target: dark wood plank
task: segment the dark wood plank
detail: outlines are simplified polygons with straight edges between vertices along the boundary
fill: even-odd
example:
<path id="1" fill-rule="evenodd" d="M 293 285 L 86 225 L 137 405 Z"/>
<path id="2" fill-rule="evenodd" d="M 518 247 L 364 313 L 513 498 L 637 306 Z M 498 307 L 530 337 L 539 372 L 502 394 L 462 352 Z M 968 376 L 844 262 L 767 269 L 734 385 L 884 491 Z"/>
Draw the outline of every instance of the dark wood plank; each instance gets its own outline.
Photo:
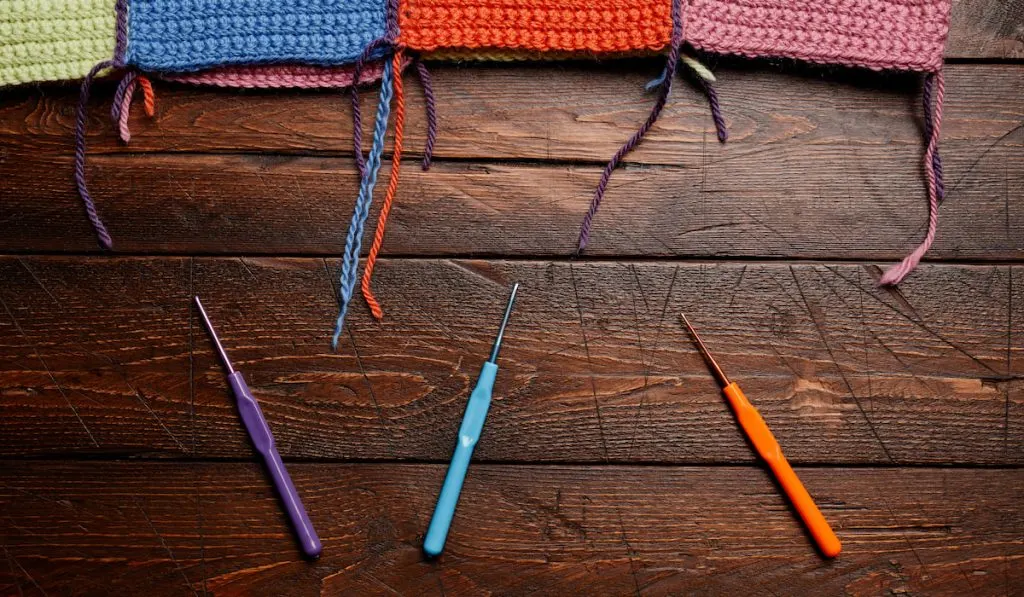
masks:
<path id="1" fill-rule="evenodd" d="M 694 127 L 686 118 L 707 119 L 703 106 L 680 100 L 636 156 L 641 161 L 674 165 L 619 171 L 595 226 L 590 255 L 898 259 L 920 241 L 926 208 L 914 95 L 869 77 L 862 87 L 755 71 L 737 73 L 736 85 L 752 88 L 733 95 L 733 138 L 725 147 L 706 140 L 706 122 Z M 356 192 L 355 168 L 348 158 L 132 154 L 92 157 L 88 167 L 95 197 L 120 250 L 134 252 L 336 254 L 342 245 Z M 455 158 L 606 159 L 634 125 L 651 100 L 638 92 L 642 76 L 578 66 L 441 69 L 438 86 L 451 82 L 450 94 L 441 94 L 451 120 L 442 119 L 441 153 Z M 406 167 L 384 252 L 399 255 L 572 255 L 580 223 L 600 171 L 596 166 L 446 164 L 426 173 Z M 931 259 L 1006 260 L 1024 256 L 1024 217 L 1016 207 L 1024 184 L 1024 103 L 1024 66 L 952 67 L 943 151 L 950 194 L 943 206 L 939 239 Z M 96 245 L 72 185 L 69 130 L 73 97 L 15 91 L 0 109 L 0 135 L 9 147 L 0 151 L 0 202 L 8 209 L 0 222 L 0 251 L 96 251 Z M 130 151 L 244 149 L 344 151 L 349 145 L 342 102 L 321 94 L 264 94 L 239 100 L 226 92 L 175 90 L 164 96 L 159 126 L 140 126 Z M 558 77 L 585 96 L 529 93 L 527 87 Z M 109 129 L 96 130 L 101 151 L 117 147 Z M 206 139 L 219 146 L 190 143 L 190 139 Z M 332 131 L 326 111 L 339 128 Z"/>
<path id="2" fill-rule="evenodd" d="M 387 314 L 383 325 L 374 322 L 357 296 L 339 353 L 330 353 L 328 339 L 335 315 L 337 262 L 314 259 L 96 259 L 29 257 L 0 259 L 0 296 L 7 311 L 0 317 L 0 454 L 18 455 L 98 452 L 207 457 L 248 457 L 252 455 L 204 332 L 189 315 L 189 292 L 202 295 L 228 349 L 258 395 L 284 454 L 305 458 L 446 460 L 471 386 L 488 351 L 510 281 L 523 283 L 521 298 L 507 334 L 495 400 L 478 457 L 495 461 L 630 462 L 749 462 L 752 457 L 704 366 L 675 317 L 682 310 L 690 314 L 729 371 L 758 403 L 794 462 L 1020 464 L 1023 456 L 1024 390 L 1018 333 L 1024 296 L 1022 275 L 1004 266 L 925 266 L 896 292 L 873 288 L 879 269 L 869 265 L 710 264 L 403 260 L 381 260 L 375 286 Z M 189 370 L 189 343 L 196 354 Z"/>
<path id="3" fill-rule="evenodd" d="M 1024 3 L 1019 0 L 1005 0 L 1001 2 L 991 2 L 987 0 L 953 0 L 950 18 L 950 30 L 946 53 L 947 57 L 966 58 L 1000 58 L 1017 59 L 1024 58 L 1024 30 L 1020 27 L 1024 19 Z"/>
<path id="4" fill-rule="evenodd" d="M 736 158 L 723 148 L 711 147 L 706 165 L 697 168 L 656 166 L 619 171 L 595 222 L 588 256 L 681 256 L 899 260 L 922 239 L 927 212 L 919 147 L 902 145 L 859 148 L 792 144 Z M 119 251 L 138 253 L 316 254 L 335 255 L 343 248 L 358 182 L 353 161 L 347 158 L 198 155 L 94 156 L 88 164 L 93 193 Z M 601 169 L 595 166 L 568 166 L 441 163 L 425 174 L 415 167 L 404 169 L 383 252 L 394 255 L 443 255 L 573 256 L 579 228 Z M 928 259 L 1008 260 L 1024 258 L 1024 214 L 1019 201 L 1024 191 L 1024 128 L 989 148 L 974 140 L 944 144 L 945 168 L 951 190 L 941 209 L 939 237 Z M 9 152 L 0 169 L 8 174 L 0 198 L 7 212 L 0 222 L 0 251 L 95 251 L 99 250 L 70 177 L 70 157 Z M 372 236 L 380 199 L 367 224 Z"/>
<path id="5" fill-rule="evenodd" d="M 6 565 L 0 565 L 0 591 L 93 594 L 128 591 L 156 596 L 197 592 L 291 595 L 380 594 L 439 595 L 692 594 L 701 592 L 876 595 L 882 592 L 939 595 L 1019 595 L 1024 582 L 1024 518 L 1019 507 L 1020 470 L 894 469 L 801 469 L 799 473 L 844 542 L 844 553 L 832 563 L 820 559 L 766 473 L 758 468 L 472 466 L 444 554 L 438 562 L 425 562 L 419 548 L 445 468 L 439 465 L 385 465 L 293 464 L 289 468 L 324 543 L 323 557 L 313 564 L 301 561 L 269 484 L 255 464 L 207 464 L 6 462 L 0 496 Z"/>
<path id="6" fill-rule="evenodd" d="M 736 159 L 770 149 L 810 145 L 831 146 L 837 158 L 851 159 L 890 146 L 908 146 L 921 153 L 920 75 L 840 69 L 830 70 L 727 59 L 720 68 L 717 87 L 731 135 L 729 144 L 718 148 L 705 97 L 691 86 L 680 84 L 652 133 L 627 159 L 633 163 L 697 166 L 727 158 Z M 661 59 L 624 62 L 508 65 L 435 65 L 434 86 L 438 102 L 439 134 L 435 154 L 440 158 L 553 160 L 604 164 L 648 115 L 653 99 L 643 86 L 663 68 Z M 90 148 L 94 153 L 271 151 L 276 153 L 351 152 L 351 120 L 347 97 L 335 92 L 283 91 L 231 91 L 158 84 L 158 118 L 152 123 L 138 109 L 132 114 L 132 143 L 125 147 L 115 136 L 108 117 L 113 85 L 97 87 L 89 128 Z M 943 141 L 970 141 L 975 145 L 993 145 L 1024 120 L 1024 64 L 982 65 L 949 65 Z M 0 100 L 0 141 L 9 149 L 70 153 L 78 91 L 73 86 L 13 89 Z M 413 81 L 409 85 L 405 150 L 415 156 L 424 143 L 425 120 L 421 94 Z M 372 113 L 377 93 L 364 93 L 364 112 Z M 559 93 L 551 93 L 550 81 L 559 81 Z M 367 136 L 373 119 L 366 118 Z"/>
<path id="7" fill-rule="evenodd" d="M 185 454 L 191 441 L 189 403 L 189 260 L 181 259 L 64 260 L 60 261 L 9 258 L 0 265 L 0 397 L 0 410 L 10 439 L 103 453 L 105 446 L 120 446 L 115 450 Z M 23 432 L 34 427 L 35 440 Z"/>

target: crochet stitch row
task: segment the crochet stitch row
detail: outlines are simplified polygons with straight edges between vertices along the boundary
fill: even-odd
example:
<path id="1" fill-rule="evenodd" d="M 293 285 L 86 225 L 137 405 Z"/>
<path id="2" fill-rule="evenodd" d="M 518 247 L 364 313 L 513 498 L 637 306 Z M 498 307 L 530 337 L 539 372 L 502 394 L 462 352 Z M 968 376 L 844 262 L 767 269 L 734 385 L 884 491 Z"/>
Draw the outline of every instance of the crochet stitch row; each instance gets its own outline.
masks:
<path id="1" fill-rule="evenodd" d="M 384 0 L 125 0 L 128 32 L 124 63 L 151 72 L 189 72 L 225 66 L 294 64 L 336 66 L 351 64 L 373 41 L 382 38 L 388 30 L 389 11 Z M 698 48 L 719 53 L 779 57 L 873 68 L 935 72 L 941 67 L 951 0 L 680 0 L 686 23 L 684 41 Z M 663 51 L 671 40 L 672 0 L 444 0 L 401 0 L 397 13 L 399 43 L 421 53 L 486 57 L 499 60 L 514 57 L 616 56 Z M 0 0 L 0 85 L 82 78 L 95 63 L 112 58 L 115 42 L 115 0 Z M 283 79 L 257 76 L 248 82 L 236 76 L 224 77 L 244 85 L 279 84 Z"/>
<path id="2" fill-rule="evenodd" d="M 189 84 L 244 88 L 347 88 L 353 84 L 355 75 L 355 65 L 332 67 L 305 65 L 238 65 L 185 73 L 168 73 L 160 76 L 165 80 Z M 367 65 L 359 75 L 359 84 L 376 82 L 381 78 L 383 67 L 382 63 L 378 62 Z M 409 61 L 405 59 L 401 65 L 404 70 Z"/>
<path id="3" fill-rule="evenodd" d="M 14 85 L 40 81 L 75 80 L 83 78 L 96 63 L 110 58 L 114 52 L 116 18 L 113 0 L 0 0 L 0 86 Z"/>
<path id="4" fill-rule="evenodd" d="M 672 30 L 672 0 L 607 0 L 598 4 L 588 0 L 538 0 L 526 2 L 519 0 L 406 0 L 401 4 L 399 17 L 400 41 L 414 49 L 428 51 L 440 48 L 498 48 L 543 51 L 625 52 L 645 49 L 661 50 L 669 43 Z"/>
<path id="5" fill-rule="evenodd" d="M 131 0 L 129 10 L 129 42 L 126 62 L 146 70 L 161 71 L 188 71 L 226 65 L 292 62 L 321 65 L 341 65 L 353 62 L 371 42 L 385 34 L 386 12 L 384 1 L 374 0 Z"/>
<path id="6" fill-rule="evenodd" d="M 935 72 L 940 69 L 948 27 L 949 0 L 690 0 L 686 41 L 707 51 L 745 55 L 786 57 L 814 62 L 860 66 L 876 69 L 903 69 Z"/>
<path id="7" fill-rule="evenodd" d="M 686 22 L 685 42 L 708 51 L 752 56 L 779 57 L 881 69 L 902 69 L 934 72 L 940 68 L 948 28 L 949 0 L 685 0 L 682 4 Z M 483 55 L 508 56 L 501 51 L 610 53 L 665 49 L 671 34 L 671 1 L 661 0 L 614 0 L 596 5 L 584 0 L 404 0 L 400 12 L 401 41 L 413 49 L 424 51 L 461 50 L 484 50 Z"/>

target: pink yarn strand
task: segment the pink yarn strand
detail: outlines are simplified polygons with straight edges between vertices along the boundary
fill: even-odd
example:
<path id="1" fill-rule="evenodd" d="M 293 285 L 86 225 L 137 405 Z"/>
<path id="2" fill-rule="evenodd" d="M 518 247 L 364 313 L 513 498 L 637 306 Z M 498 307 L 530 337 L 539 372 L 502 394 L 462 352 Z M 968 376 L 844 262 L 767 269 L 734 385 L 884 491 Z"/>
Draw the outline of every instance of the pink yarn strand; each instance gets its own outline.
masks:
<path id="1" fill-rule="evenodd" d="M 910 273 L 916 268 L 920 261 L 930 248 L 935 238 L 937 229 L 937 218 L 940 182 L 935 167 L 935 157 L 941 130 L 944 96 L 944 78 L 942 70 L 928 76 L 934 77 L 935 87 L 935 105 L 932 109 L 933 119 L 933 124 L 924 159 L 924 163 L 928 187 L 929 216 L 926 236 L 919 246 L 899 263 L 888 269 L 879 280 L 879 286 L 898 284 Z"/>
<path id="2" fill-rule="evenodd" d="M 136 79 L 133 78 L 128 84 L 121 102 L 117 123 L 120 139 L 126 144 L 130 142 L 131 136 L 129 126 L 129 118 L 131 105 L 136 87 Z"/>

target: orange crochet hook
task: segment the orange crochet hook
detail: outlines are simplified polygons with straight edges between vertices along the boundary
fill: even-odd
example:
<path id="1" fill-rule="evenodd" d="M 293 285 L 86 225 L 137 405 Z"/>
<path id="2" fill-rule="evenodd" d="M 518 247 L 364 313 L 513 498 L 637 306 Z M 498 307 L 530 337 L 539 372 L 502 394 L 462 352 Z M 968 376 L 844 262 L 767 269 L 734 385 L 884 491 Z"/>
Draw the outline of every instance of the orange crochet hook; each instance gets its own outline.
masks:
<path id="1" fill-rule="evenodd" d="M 841 543 L 783 454 L 780 446 L 757 409 L 750 403 L 736 383 L 731 382 L 711 355 L 707 348 L 684 314 L 680 313 L 681 318 L 695 341 L 700 351 L 722 388 L 723 393 L 729 402 L 740 425 L 758 453 L 766 462 L 811 534 L 822 554 L 830 558 L 835 557 L 841 552 Z"/>

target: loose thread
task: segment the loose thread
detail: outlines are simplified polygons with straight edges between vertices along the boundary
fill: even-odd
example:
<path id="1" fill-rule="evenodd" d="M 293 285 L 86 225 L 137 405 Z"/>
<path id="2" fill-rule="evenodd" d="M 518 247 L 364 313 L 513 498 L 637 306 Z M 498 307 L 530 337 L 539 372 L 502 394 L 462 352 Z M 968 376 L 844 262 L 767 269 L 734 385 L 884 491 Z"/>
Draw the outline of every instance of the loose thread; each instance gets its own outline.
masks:
<path id="1" fill-rule="evenodd" d="M 695 72 L 700 79 L 709 83 L 716 83 L 716 78 L 712 72 L 712 71 L 695 58 L 683 52 L 680 57 L 680 58 L 691 70 Z"/>
<path id="2" fill-rule="evenodd" d="M 136 80 L 132 78 L 125 93 L 121 99 L 122 106 L 119 111 L 119 117 L 117 123 L 120 138 L 125 144 L 129 143 L 131 137 L 129 127 L 129 121 L 130 107 L 136 85 Z"/>
<path id="3" fill-rule="evenodd" d="M 685 52 L 681 52 L 679 59 L 686 65 L 701 79 L 708 82 L 713 83 L 717 80 L 713 72 L 694 57 Z M 648 82 L 645 86 L 645 91 L 651 91 L 663 84 L 667 74 L 667 72 L 664 68 L 658 77 Z"/>
<path id="4" fill-rule="evenodd" d="M 683 37 L 682 7 L 676 3 L 673 12 L 673 39 L 664 72 L 664 76 L 657 99 L 647 119 L 640 127 L 613 156 L 604 169 L 587 212 L 582 222 L 578 242 L 578 252 L 582 252 L 588 244 L 593 220 L 604 196 L 611 176 L 623 158 L 637 146 L 659 117 L 667 102 L 678 65 Z"/>
<path id="5" fill-rule="evenodd" d="M 879 286 L 899 284 L 910 272 L 914 270 L 931 246 L 936 236 L 939 190 L 942 185 L 941 170 L 936 170 L 935 160 L 941 128 L 944 98 L 944 78 L 942 70 L 928 75 L 928 79 L 934 79 L 935 102 L 934 107 L 929 106 L 927 112 L 932 112 L 932 126 L 928 137 L 924 163 L 928 187 L 929 216 L 926 236 L 919 246 L 899 263 L 888 269 L 879 280 Z"/>
<path id="6" fill-rule="evenodd" d="M 403 147 L 405 108 L 404 90 L 400 66 L 403 52 L 400 48 L 395 54 L 393 61 L 395 114 L 393 158 L 388 185 L 379 216 L 373 242 L 367 258 L 361 282 L 361 290 L 373 316 L 379 321 L 383 318 L 383 312 L 379 303 L 373 294 L 371 287 L 371 281 L 378 255 L 384 238 L 386 225 L 398 185 Z"/>
<path id="7" fill-rule="evenodd" d="M 417 73 L 423 89 L 426 109 L 427 125 L 427 134 L 422 165 L 422 170 L 426 171 L 430 169 L 437 133 L 437 125 L 436 102 L 432 82 L 432 78 L 426 66 L 422 60 L 416 59 L 416 65 Z"/>
<path id="8" fill-rule="evenodd" d="M 88 190 L 85 167 L 86 159 L 86 124 L 88 103 L 92 84 L 98 73 L 116 65 L 112 59 L 98 63 L 93 67 L 82 81 L 76 119 L 75 138 L 74 176 L 78 193 L 101 246 L 106 249 L 112 249 L 112 239 L 97 211 L 93 200 Z"/>
<path id="9" fill-rule="evenodd" d="M 922 97 L 924 116 L 924 131 L 926 139 L 930 139 L 934 128 L 933 119 L 933 97 L 935 81 L 934 77 L 930 75 L 925 78 Z M 937 196 L 940 201 L 944 199 L 945 191 L 942 163 L 938 148 L 937 146 L 935 152 L 933 159 L 933 167 L 936 173 L 937 187 Z"/>
<path id="10" fill-rule="evenodd" d="M 146 76 L 138 75 L 137 82 L 143 91 L 144 105 L 144 111 L 147 116 L 151 118 L 155 117 L 155 94 L 150 80 Z"/>
<path id="11" fill-rule="evenodd" d="M 353 123 L 353 149 L 357 167 L 361 176 L 365 176 L 365 160 L 362 150 L 362 124 L 361 109 L 358 92 L 358 86 L 361 79 L 363 67 L 373 52 L 389 45 L 389 41 L 384 37 L 376 39 L 367 46 L 354 64 L 353 71 L 353 83 L 350 89 L 351 104 Z"/>
<path id="12" fill-rule="evenodd" d="M 130 107 L 137 87 L 141 87 L 143 91 L 145 113 L 150 117 L 155 116 L 155 98 L 151 82 L 144 76 L 130 70 L 122 78 L 118 86 L 113 99 L 111 109 L 111 117 L 120 138 L 124 143 L 129 143 L 131 138 L 129 123 Z"/>
<path id="13" fill-rule="evenodd" d="M 710 70 L 695 58 L 685 53 L 680 53 L 680 60 L 690 68 L 696 76 L 698 83 L 703 90 L 708 100 L 718 139 L 723 143 L 728 140 L 728 130 L 721 109 L 717 92 L 714 86 L 716 78 Z M 666 78 L 667 71 L 663 71 L 657 78 L 648 82 L 645 86 L 645 90 L 650 91 L 663 84 Z"/>
<path id="14" fill-rule="evenodd" d="M 344 257 L 339 286 L 340 308 L 332 338 L 332 347 L 336 350 L 343 327 L 346 314 L 355 286 L 364 225 L 369 214 L 373 192 L 381 162 L 389 116 L 393 87 L 393 69 L 390 61 L 385 61 L 381 89 L 374 129 L 373 143 L 363 171 L 359 192 L 347 235 Z"/>
<path id="15" fill-rule="evenodd" d="M 111 120 L 116 125 L 119 121 L 124 99 L 129 87 L 133 86 L 137 73 L 132 70 L 128 70 L 121 79 L 116 89 L 111 106 Z"/>
<path id="16" fill-rule="evenodd" d="M 706 80 L 701 80 L 702 84 L 710 106 L 712 118 L 715 126 L 718 139 L 721 143 L 725 143 L 728 138 L 728 131 L 721 109 L 717 92 L 711 82 Z"/>

